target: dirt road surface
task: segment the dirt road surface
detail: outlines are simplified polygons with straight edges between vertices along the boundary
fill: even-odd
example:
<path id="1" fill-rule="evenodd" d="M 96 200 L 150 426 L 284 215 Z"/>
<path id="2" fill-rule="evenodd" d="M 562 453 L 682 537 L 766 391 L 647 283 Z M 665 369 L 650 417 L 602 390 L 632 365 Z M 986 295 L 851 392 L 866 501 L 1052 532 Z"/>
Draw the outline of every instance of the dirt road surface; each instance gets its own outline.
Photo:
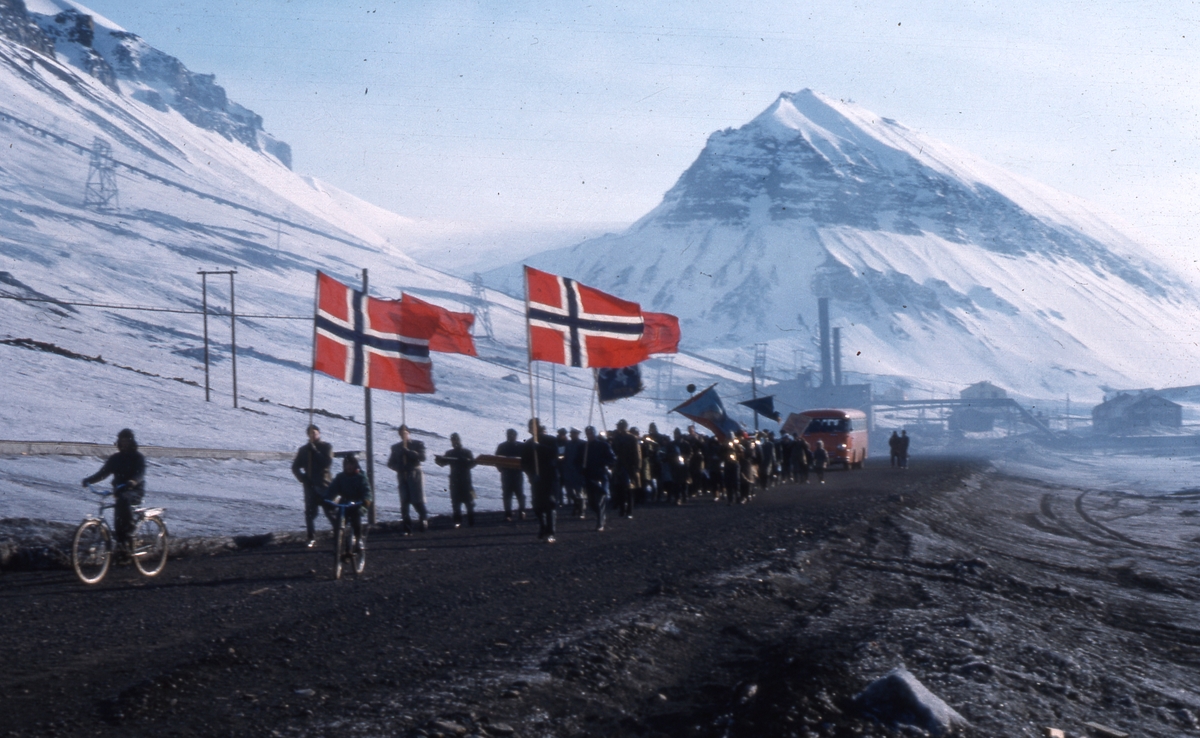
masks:
<path id="1" fill-rule="evenodd" d="M 874 465 L 861 472 L 831 473 L 828 485 L 783 485 L 735 507 L 705 499 L 680 507 L 647 505 L 598 534 L 592 520 L 561 519 L 557 544 L 538 542 L 535 521 L 509 524 L 485 513 L 473 528 L 450 529 L 447 523 L 411 537 L 389 529 L 371 534 L 366 573 L 334 582 L 331 543 L 309 550 L 294 543 L 171 560 L 162 576 L 145 580 L 127 565 L 113 570 L 102 584 L 85 588 L 68 571 L 6 572 L 0 579 L 0 735 L 271 735 L 824 736 L 925 734 L 856 708 L 853 698 L 872 679 L 902 664 L 969 721 L 965 736 L 1038 735 L 1049 725 L 1083 736 L 1088 721 L 1156 736 L 1195 734 L 1200 706 L 1200 633 L 1187 609 L 1195 609 L 1194 553 L 1152 545 L 1120 532 L 1084 503 L 1070 508 L 1076 492 L 1001 478 L 980 461 L 920 461 L 905 473 Z M 1158 556 L 1153 575 L 1139 560 Z"/>

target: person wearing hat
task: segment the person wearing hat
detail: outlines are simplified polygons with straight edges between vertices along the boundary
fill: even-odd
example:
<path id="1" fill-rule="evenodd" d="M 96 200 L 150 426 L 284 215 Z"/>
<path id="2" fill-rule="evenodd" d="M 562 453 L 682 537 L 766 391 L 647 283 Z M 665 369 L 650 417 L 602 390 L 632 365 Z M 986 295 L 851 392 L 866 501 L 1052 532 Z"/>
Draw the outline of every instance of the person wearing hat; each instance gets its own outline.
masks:
<path id="1" fill-rule="evenodd" d="M 315 531 L 314 522 L 319 509 L 324 511 L 328 518 L 328 511 L 322 504 L 326 497 L 326 490 L 330 483 L 331 468 L 333 463 L 333 452 L 331 444 L 321 440 L 320 429 L 311 423 L 307 428 L 308 442 L 299 448 L 292 464 L 293 475 L 302 485 L 304 494 L 305 516 L 307 536 L 307 547 L 312 548 L 315 544 Z"/>
<path id="2" fill-rule="evenodd" d="M 98 473 L 82 479 L 82 486 L 86 486 L 102 480 L 111 475 L 114 500 L 114 529 L 118 542 L 128 546 L 132 537 L 133 529 L 133 506 L 141 503 L 144 491 L 145 457 L 140 453 L 132 430 L 127 428 L 119 431 L 116 442 L 117 452 L 109 456 Z"/>
<path id="3" fill-rule="evenodd" d="M 403 528 L 405 534 L 411 533 L 410 507 L 418 512 L 421 532 L 428 530 L 428 517 L 423 482 L 423 471 L 420 465 L 427 458 L 424 442 L 411 438 L 408 427 L 403 424 L 397 429 L 402 441 L 392 446 L 387 466 L 397 473 Z"/>
<path id="4" fill-rule="evenodd" d="M 459 433 L 451 433 L 450 438 L 452 448 L 441 455 L 435 457 L 435 462 L 440 466 L 449 466 L 449 491 L 453 512 L 453 523 L 455 528 L 460 528 L 462 521 L 462 508 L 466 506 L 466 520 L 469 527 L 474 525 L 474 514 L 476 494 L 473 488 L 471 469 L 476 465 L 476 459 L 472 451 L 463 447 Z"/>
<path id="5" fill-rule="evenodd" d="M 328 499 L 335 502 L 345 503 L 358 502 L 361 506 L 348 507 L 345 512 L 345 516 L 353 531 L 357 546 L 361 547 L 365 542 L 362 533 L 362 522 L 361 515 L 363 507 L 369 506 L 373 501 L 373 492 L 357 458 L 352 454 L 347 454 L 343 459 L 343 469 L 332 481 L 327 490 Z"/>

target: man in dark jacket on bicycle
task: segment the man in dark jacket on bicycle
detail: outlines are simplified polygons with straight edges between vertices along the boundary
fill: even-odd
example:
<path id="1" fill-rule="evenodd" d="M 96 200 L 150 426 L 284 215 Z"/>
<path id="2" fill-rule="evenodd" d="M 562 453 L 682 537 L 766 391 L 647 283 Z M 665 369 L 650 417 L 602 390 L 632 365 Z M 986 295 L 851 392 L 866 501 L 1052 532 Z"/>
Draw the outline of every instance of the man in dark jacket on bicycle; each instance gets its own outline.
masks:
<path id="1" fill-rule="evenodd" d="M 362 509 L 371 505 L 373 501 L 373 493 L 367 479 L 360 466 L 358 459 L 352 455 L 346 455 L 343 460 L 343 470 L 333 480 L 327 489 L 328 501 L 344 503 L 358 502 L 362 505 L 346 508 L 345 516 L 350 525 L 359 544 L 363 543 L 361 515 Z"/>
<path id="2" fill-rule="evenodd" d="M 118 451 L 107 459 L 102 467 L 97 473 L 82 480 L 82 485 L 86 486 L 102 480 L 111 475 L 114 494 L 114 528 L 118 541 L 128 546 L 133 532 L 133 506 L 141 503 L 144 491 L 145 460 L 143 455 L 139 452 L 133 431 L 127 428 L 119 431 L 116 443 Z"/>
<path id="3" fill-rule="evenodd" d="M 318 510 L 323 508 L 322 503 L 326 496 L 326 490 L 330 483 L 331 468 L 333 461 L 333 452 L 331 444 L 320 440 L 320 429 L 315 425 L 309 425 L 307 431 L 309 442 L 299 448 L 292 465 L 292 471 L 297 480 L 303 485 L 307 536 L 307 547 L 312 548 L 315 544 L 315 534 L 314 523 Z"/>

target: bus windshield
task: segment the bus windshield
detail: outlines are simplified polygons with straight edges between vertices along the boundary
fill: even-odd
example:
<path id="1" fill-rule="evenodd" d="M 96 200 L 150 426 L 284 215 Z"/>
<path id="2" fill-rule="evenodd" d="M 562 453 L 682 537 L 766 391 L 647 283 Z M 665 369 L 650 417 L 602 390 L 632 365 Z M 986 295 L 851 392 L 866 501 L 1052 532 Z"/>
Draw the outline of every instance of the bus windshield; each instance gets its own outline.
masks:
<path id="1" fill-rule="evenodd" d="M 843 433 L 852 431 L 852 424 L 850 419 L 846 418 L 813 418 L 810 422 L 804 432 L 805 435 L 824 433 Z"/>

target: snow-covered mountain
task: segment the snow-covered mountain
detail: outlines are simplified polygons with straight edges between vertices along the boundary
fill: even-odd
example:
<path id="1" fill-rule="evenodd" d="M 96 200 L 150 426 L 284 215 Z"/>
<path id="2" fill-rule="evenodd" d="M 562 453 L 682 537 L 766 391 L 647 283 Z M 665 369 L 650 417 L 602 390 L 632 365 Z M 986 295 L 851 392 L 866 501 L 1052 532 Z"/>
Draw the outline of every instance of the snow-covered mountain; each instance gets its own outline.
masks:
<path id="1" fill-rule="evenodd" d="M 447 236 L 290 169 L 287 145 L 266 134 L 260 117 L 229 99 L 211 76 L 196 74 L 126 30 L 69 0 L 0 1 L 0 226 L 0 439 L 109 441 L 120 427 L 136 428 L 142 444 L 286 451 L 302 443 L 309 402 L 314 271 L 320 269 L 354 285 L 368 267 L 372 295 L 396 298 L 405 290 L 451 309 L 470 309 L 473 285 L 408 257 L 404 244 Z M 382 463 L 403 414 L 438 453 L 453 430 L 478 451 L 490 451 L 509 427 L 521 427 L 530 410 L 522 302 L 488 291 L 494 340 L 479 339 L 479 358 L 438 354 L 433 357 L 438 394 L 410 397 L 374 392 L 375 435 L 384 515 L 394 515 L 395 496 Z M 175 461 L 156 465 L 150 486 L 182 532 L 215 526 L 265 529 L 298 523 L 294 483 L 285 463 Z M 0 458 L 0 518 L 20 515 L 75 520 L 91 507 L 78 491 L 78 479 L 96 468 L 92 460 Z M 236 269 L 238 406 L 233 409 L 229 318 L 210 317 L 213 401 L 205 403 L 200 269 Z M 550 423 L 581 426 L 601 419 L 590 407 L 592 378 L 585 370 L 559 370 L 552 385 L 549 367 L 542 366 L 534 388 L 541 414 Z M 363 447 L 363 391 L 318 375 L 314 399 L 325 436 L 339 449 Z M 97 138 L 110 145 L 115 196 L 105 205 L 84 206 L 85 194 Z M 614 409 L 640 425 L 663 418 L 667 404 L 643 396 Z M 675 386 L 729 372 L 686 359 L 675 370 Z M 210 276 L 209 307 L 223 312 L 229 304 L 229 277 Z M 475 479 L 485 507 L 498 505 L 498 476 L 482 469 Z M 445 508 L 445 475 L 431 463 L 429 489 L 435 509 Z"/>
<path id="2" fill-rule="evenodd" d="M 1032 397 L 1100 397 L 1099 385 L 1157 386 L 1195 383 L 1200 304 L 1192 287 L 1075 199 L 1011 174 L 856 106 L 808 90 L 784 95 L 748 124 L 712 134 L 702 152 L 655 208 L 627 230 L 536 256 L 527 263 L 615 291 L 682 318 L 684 346 L 742 356 L 754 342 L 769 342 L 774 366 L 789 365 L 797 347 L 813 365 L 818 297 L 830 297 L 834 325 L 841 326 L 845 370 L 944 390 L 985 379 Z M 489 282 L 517 295 L 520 275 L 514 265 L 489 273 Z"/>

